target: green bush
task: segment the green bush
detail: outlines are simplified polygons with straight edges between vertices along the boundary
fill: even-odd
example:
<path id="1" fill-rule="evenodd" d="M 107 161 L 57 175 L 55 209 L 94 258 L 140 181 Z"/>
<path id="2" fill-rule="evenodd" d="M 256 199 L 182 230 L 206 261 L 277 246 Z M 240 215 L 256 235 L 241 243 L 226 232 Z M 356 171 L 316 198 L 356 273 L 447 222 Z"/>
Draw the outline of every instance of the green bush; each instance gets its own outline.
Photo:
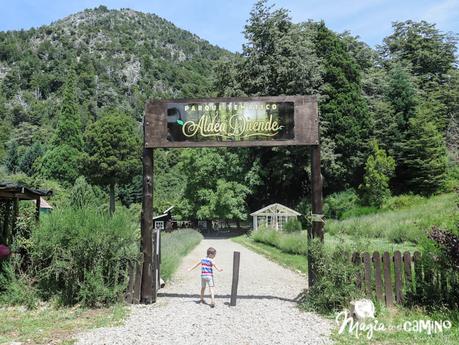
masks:
<path id="1" fill-rule="evenodd" d="M 350 263 L 349 258 L 349 253 L 353 252 L 353 248 L 339 245 L 332 251 L 326 251 L 318 239 L 314 239 L 311 244 L 311 249 L 312 261 L 315 265 L 317 274 L 315 283 L 309 290 L 307 295 L 303 301 L 303 305 L 306 309 L 316 311 L 326 315 L 343 309 L 349 307 L 349 301 L 363 296 L 363 292 L 355 285 L 355 279 L 358 267 Z"/>
<path id="2" fill-rule="evenodd" d="M 301 222 L 297 219 L 290 219 L 284 224 L 283 229 L 284 231 L 288 233 L 300 231 L 302 230 L 302 226 Z"/>
<path id="3" fill-rule="evenodd" d="M 427 200 L 423 197 L 418 195 L 404 194 L 405 195 L 396 196 L 389 198 L 386 199 L 382 206 L 383 211 L 384 210 L 398 210 L 403 208 L 407 208 L 411 207 L 416 206 L 426 201 Z"/>
<path id="4" fill-rule="evenodd" d="M 38 296 L 36 291 L 32 286 L 32 281 L 25 274 L 17 275 L 9 261 L 0 261 L 0 305 L 24 305 L 31 309 L 37 306 L 38 300 Z"/>
<path id="5" fill-rule="evenodd" d="M 358 197 L 354 190 L 350 190 L 334 193 L 330 195 L 325 199 L 324 206 L 324 213 L 326 218 L 337 219 L 341 219 L 343 213 L 358 206 Z"/>
<path id="6" fill-rule="evenodd" d="M 358 217 L 377 213 L 380 210 L 376 207 L 370 206 L 357 206 L 355 207 L 343 212 L 341 216 L 341 219 L 347 219 L 353 217 Z"/>
<path id="7" fill-rule="evenodd" d="M 59 303 L 66 305 L 80 303 L 86 306 L 97 306 L 103 304 L 109 304 L 118 301 L 126 286 L 126 269 L 129 262 L 133 262 L 138 259 L 138 253 L 139 233 L 135 224 L 126 210 L 121 208 L 110 218 L 107 213 L 101 213 L 91 208 L 69 209 L 54 210 L 48 217 L 43 217 L 39 227 L 32 235 L 31 239 L 32 243 L 31 248 L 32 266 L 38 280 L 38 287 L 41 294 L 45 299 L 56 296 Z"/>
<path id="8" fill-rule="evenodd" d="M 168 280 L 176 270 L 180 263 L 182 257 L 189 253 L 197 244 L 199 244 L 203 237 L 199 232 L 189 229 L 182 229 L 168 233 L 161 233 L 161 278 Z M 201 254 L 205 255 L 206 253 Z"/>

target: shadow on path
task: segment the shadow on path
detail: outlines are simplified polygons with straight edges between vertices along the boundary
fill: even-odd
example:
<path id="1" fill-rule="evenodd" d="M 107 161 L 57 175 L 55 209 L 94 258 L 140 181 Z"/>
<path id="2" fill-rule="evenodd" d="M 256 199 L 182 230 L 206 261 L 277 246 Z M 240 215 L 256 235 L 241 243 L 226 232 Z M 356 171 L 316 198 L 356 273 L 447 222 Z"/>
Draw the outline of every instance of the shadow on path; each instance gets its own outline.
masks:
<path id="1" fill-rule="evenodd" d="M 267 295 L 238 295 L 236 299 L 257 299 L 261 300 L 264 299 L 273 300 L 273 299 L 285 301 L 298 303 L 303 297 L 305 293 L 301 293 L 293 299 L 286 298 L 282 297 Z M 181 298 L 200 298 L 200 294 L 190 294 L 170 293 L 158 293 L 158 297 Z M 228 299 L 232 296 L 229 294 L 216 294 L 214 298 Z"/>

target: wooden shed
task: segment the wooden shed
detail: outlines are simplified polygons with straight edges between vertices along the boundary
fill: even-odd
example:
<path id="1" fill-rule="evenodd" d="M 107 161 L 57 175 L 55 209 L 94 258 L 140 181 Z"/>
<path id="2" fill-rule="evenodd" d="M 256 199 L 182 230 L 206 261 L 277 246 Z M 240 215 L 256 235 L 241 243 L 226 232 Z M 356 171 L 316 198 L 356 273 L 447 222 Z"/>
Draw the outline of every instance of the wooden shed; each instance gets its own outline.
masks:
<path id="1" fill-rule="evenodd" d="M 30 188 L 26 186 L 14 183 L 6 182 L 0 182 L 0 241 L 6 244 L 10 244 L 11 238 L 16 225 L 16 220 L 19 210 L 19 201 L 26 200 L 35 200 L 36 204 L 36 217 L 38 221 L 41 205 L 41 197 L 50 196 L 52 195 L 52 191 L 48 190 L 36 189 Z"/>
<path id="2" fill-rule="evenodd" d="M 172 210 L 175 206 L 171 206 L 163 212 L 163 214 L 156 216 L 153 217 L 153 222 L 155 230 L 156 229 L 170 231 L 175 228 L 176 228 L 176 222 L 173 220 L 172 215 Z"/>
<path id="3" fill-rule="evenodd" d="M 296 218 L 302 214 L 292 209 L 278 203 L 276 203 L 267 206 L 257 211 L 250 214 L 253 218 L 253 229 L 256 230 L 260 226 L 264 226 L 278 230 L 283 230 L 283 227 L 286 222 L 291 219 L 298 219 Z"/>

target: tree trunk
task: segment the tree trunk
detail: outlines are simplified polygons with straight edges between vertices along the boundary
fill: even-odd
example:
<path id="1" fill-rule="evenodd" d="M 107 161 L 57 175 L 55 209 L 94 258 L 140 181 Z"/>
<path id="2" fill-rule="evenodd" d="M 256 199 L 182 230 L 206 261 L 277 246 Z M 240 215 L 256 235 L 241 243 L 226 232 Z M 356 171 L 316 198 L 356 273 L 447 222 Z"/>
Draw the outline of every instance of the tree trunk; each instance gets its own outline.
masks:
<path id="1" fill-rule="evenodd" d="M 109 212 L 112 216 L 115 211 L 115 186 L 114 184 L 110 184 L 110 190 L 109 195 L 110 193 L 110 197 Z"/>

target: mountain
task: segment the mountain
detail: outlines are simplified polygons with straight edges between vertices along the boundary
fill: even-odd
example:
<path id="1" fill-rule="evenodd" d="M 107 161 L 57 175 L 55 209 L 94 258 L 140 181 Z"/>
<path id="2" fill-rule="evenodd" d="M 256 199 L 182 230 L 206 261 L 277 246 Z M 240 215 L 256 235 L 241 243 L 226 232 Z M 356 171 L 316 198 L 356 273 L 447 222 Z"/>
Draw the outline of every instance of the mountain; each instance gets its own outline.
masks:
<path id="1" fill-rule="evenodd" d="M 106 108 L 115 107 L 123 109 L 140 121 L 146 99 L 157 97 L 197 97 L 210 95 L 213 76 L 213 66 L 218 59 L 231 53 L 213 45 L 193 34 L 177 27 L 171 23 L 153 14 L 147 14 L 128 9 L 108 10 L 104 5 L 95 9 L 87 10 L 69 16 L 52 24 L 28 30 L 0 32 L 0 161 L 5 154 L 5 143 L 14 139 L 22 149 L 37 141 L 45 144 L 55 126 L 56 118 L 61 106 L 62 88 L 69 68 L 75 68 L 78 76 L 77 87 L 83 130 L 88 123 L 97 119 Z"/>

